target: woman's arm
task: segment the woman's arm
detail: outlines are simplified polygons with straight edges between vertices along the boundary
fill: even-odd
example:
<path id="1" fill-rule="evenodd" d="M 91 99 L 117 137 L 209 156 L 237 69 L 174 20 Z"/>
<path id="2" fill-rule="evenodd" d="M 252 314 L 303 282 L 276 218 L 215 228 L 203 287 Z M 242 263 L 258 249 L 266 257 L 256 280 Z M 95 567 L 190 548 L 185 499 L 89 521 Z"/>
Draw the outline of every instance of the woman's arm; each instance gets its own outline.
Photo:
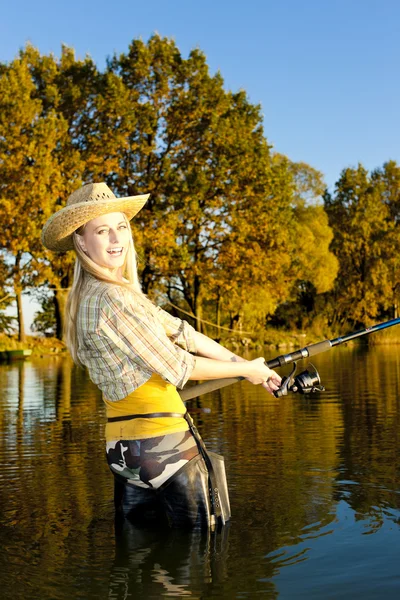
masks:
<path id="1" fill-rule="evenodd" d="M 193 334 L 194 340 L 196 347 L 196 355 L 214 359 L 218 361 L 244 362 L 247 360 L 235 354 L 215 341 L 199 332 L 195 331 Z"/>
<path id="2" fill-rule="evenodd" d="M 195 356 L 195 365 L 189 377 L 190 380 L 210 380 L 222 378 L 228 378 L 243 377 L 252 383 L 257 385 L 261 384 L 271 394 L 279 388 L 281 383 L 281 378 L 277 373 L 266 366 L 264 358 L 261 357 L 251 361 L 242 361 L 234 362 L 231 360 L 226 361 Z"/>
<path id="3" fill-rule="evenodd" d="M 259 358 L 251 361 L 249 361 L 235 354 L 208 337 L 196 331 L 193 335 L 196 346 L 196 364 L 189 378 L 192 380 L 209 380 L 222 378 L 243 377 L 255 385 L 260 384 L 271 393 L 275 391 L 280 387 L 281 381 L 281 377 L 274 371 L 267 367 L 263 358 Z"/>

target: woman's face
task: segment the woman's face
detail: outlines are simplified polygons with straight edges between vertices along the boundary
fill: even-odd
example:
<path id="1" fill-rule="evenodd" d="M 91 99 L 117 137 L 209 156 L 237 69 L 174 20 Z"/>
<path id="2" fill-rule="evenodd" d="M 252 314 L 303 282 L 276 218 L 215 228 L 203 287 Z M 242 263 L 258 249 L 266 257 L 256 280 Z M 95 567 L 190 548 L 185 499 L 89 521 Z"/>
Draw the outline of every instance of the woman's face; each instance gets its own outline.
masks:
<path id="1" fill-rule="evenodd" d="M 78 235 L 78 240 L 84 252 L 98 265 L 109 270 L 115 274 L 121 274 L 121 270 L 125 262 L 131 236 L 131 232 L 123 213 L 115 212 L 100 216 L 86 223 L 82 233 Z"/>

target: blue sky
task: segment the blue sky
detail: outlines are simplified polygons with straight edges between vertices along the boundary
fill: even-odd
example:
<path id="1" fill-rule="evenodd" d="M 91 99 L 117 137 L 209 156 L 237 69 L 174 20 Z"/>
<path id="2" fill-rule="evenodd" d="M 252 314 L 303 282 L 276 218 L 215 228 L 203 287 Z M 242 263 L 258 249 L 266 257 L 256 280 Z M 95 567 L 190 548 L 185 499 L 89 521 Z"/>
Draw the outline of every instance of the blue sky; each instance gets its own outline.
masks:
<path id="1" fill-rule="evenodd" d="M 0 61 L 11 61 L 28 40 L 42 52 L 60 54 L 61 43 L 74 47 L 78 56 L 89 54 L 103 68 L 107 56 L 126 51 L 131 40 L 138 37 L 146 40 L 155 32 L 174 39 L 184 57 L 197 46 L 205 53 L 211 72 L 221 71 L 227 90 L 244 89 L 253 103 L 261 103 L 266 137 L 276 150 L 296 161 L 304 161 L 323 172 L 327 185 L 332 188 L 342 169 L 360 162 L 368 169 L 376 168 L 389 159 L 400 161 L 400 120 L 398 115 L 400 104 L 400 2 L 395 0 L 250 0 L 243 2 L 236 0 L 157 0 L 139 1 L 70 0 L 66 2 L 43 0 L 21 0 L 2 5 L 0 27 Z"/>

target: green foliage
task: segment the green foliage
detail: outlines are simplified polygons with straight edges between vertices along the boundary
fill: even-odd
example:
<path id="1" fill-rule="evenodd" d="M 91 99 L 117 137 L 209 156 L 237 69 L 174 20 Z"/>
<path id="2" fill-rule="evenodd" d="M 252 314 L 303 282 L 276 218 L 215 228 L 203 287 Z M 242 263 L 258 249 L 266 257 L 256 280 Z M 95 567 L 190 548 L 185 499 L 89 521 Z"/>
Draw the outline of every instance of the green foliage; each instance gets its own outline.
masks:
<path id="1" fill-rule="evenodd" d="M 54 298 L 47 297 L 42 300 L 41 306 L 41 310 L 35 313 L 32 325 L 31 326 L 31 331 L 43 334 L 47 336 L 54 336 L 56 331 L 56 320 Z"/>
<path id="2" fill-rule="evenodd" d="M 396 214 L 400 178 L 394 163 L 389 163 L 370 177 L 361 164 L 355 169 L 345 169 L 336 185 L 334 195 L 325 194 L 325 206 L 334 235 L 332 249 L 339 260 L 339 272 L 333 295 L 335 306 L 335 319 L 340 322 L 350 321 L 356 324 L 367 325 L 378 318 L 392 315 L 396 302 L 399 277 L 399 269 L 400 231 Z M 392 189 L 387 185 L 389 180 L 392 184 Z M 397 185 L 397 197 L 395 191 Z"/>
<path id="3" fill-rule="evenodd" d="M 16 321 L 17 321 L 15 317 L 5 312 L 3 308 L 0 308 L 0 333 L 5 333 L 10 335 L 14 333 L 17 325 Z"/>
<path id="4" fill-rule="evenodd" d="M 295 208 L 296 226 L 295 238 L 296 242 L 296 256 L 295 261 L 298 267 L 300 280 L 310 283 L 314 288 L 313 296 L 329 291 L 333 287 L 338 271 L 338 261 L 336 257 L 330 250 L 330 245 L 333 239 L 333 232 L 329 225 L 327 215 L 323 207 L 319 205 L 307 205 L 300 201 Z"/>

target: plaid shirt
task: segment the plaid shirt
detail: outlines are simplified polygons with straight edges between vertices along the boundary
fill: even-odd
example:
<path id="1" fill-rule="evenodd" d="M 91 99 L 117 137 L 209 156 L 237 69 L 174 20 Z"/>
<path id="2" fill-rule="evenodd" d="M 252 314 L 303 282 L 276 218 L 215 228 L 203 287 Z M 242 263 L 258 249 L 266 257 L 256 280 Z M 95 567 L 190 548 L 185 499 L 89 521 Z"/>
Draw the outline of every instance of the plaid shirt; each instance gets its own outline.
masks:
<path id="1" fill-rule="evenodd" d="M 148 380 L 153 373 L 157 373 L 164 379 L 181 389 L 188 379 L 195 365 L 195 358 L 188 352 L 195 352 L 194 329 L 185 321 L 173 317 L 160 308 L 154 306 L 122 287 L 102 282 L 87 274 L 82 294 L 77 317 L 78 353 L 79 360 L 88 368 L 90 378 L 101 390 L 106 399 L 116 401 L 124 398 Z"/>

